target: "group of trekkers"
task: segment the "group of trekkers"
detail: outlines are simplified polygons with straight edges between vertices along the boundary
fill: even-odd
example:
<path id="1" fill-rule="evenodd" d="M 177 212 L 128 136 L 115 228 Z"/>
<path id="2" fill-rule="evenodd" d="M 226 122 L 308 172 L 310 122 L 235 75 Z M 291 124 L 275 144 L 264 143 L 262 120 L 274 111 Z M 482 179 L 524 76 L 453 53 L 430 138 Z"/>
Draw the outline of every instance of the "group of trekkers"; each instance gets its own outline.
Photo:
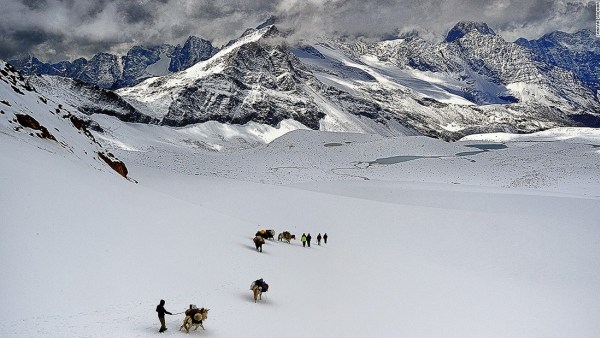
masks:
<path id="1" fill-rule="evenodd" d="M 268 239 L 274 239 L 275 234 L 275 230 L 272 229 L 268 230 L 260 230 L 256 232 L 253 241 L 255 245 L 257 251 L 262 252 L 262 246 L 266 243 L 265 240 Z M 284 231 L 278 235 L 278 241 L 284 241 L 288 243 L 293 239 L 296 239 L 296 236 L 292 234 L 288 231 Z M 302 233 L 301 240 L 303 247 L 309 246 L 310 248 L 311 244 L 312 237 L 310 233 Z M 324 243 L 327 244 L 328 234 L 324 233 L 323 237 L 320 232 L 316 238 L 318 245 L 321 245 L 321 240 L 324 240 Z"/>
<path id="2" fill-rule="evenodd" d="M 301 237 L 301 241 L 304 248 L 307 244 L 309 248 L 311 245 L 311 241 L 312 237 L 309 232 L 307 235 L 303 233 Z M 325 244 L 327 244 L 327 240 L 328 236 L 326 232 L 322 237 L 321 234 L 322 233 L 319 233 L 317 237 L 317 242 L 320 247 L 321 243 L 322 238 L 323 239 Z"/>
<path id="3" fill-rule="evenodd" d="M 197 319 L 195 314 L 197 313 L 205 315 L 208 310 L 204 309 L 205 308 L 199 309 L 191 304 L 189 309 L 185 311 L 186 317 L 190 317 L 189 328 L 184 320 L 183 328 L 185 326 L 187 332 L 192 324 L 197 325 L 197 324 L 202 325 L 202 319 Z M 165 309 L 165 301 L 161 299 L 159 304 L 156 309 L 161 326 L 159 330 L 161 333 L 167 330 L 165 323 L 165 314 L 174 315 Z M 257 296 L 268 290 L 268 284 L 261 278 L 252 283 L 251 288 L 254 293 L 254 301 L 257 302 Z M 264 238 L 273 238 L 274 234 L 274 230 L 262 230 L 258 232 L 257 231 L 255 239 L 259 236 L 262 240 L 260 246 L 260 250 L 262 253 L 262 244 L 264 244 Z M 306 234 L 302 233 L 301 240 L 303 247 L 309 246 L 310 248 L 312 237 L 310 233 Z M 319 233 L 316 238 L 318 245 L 321 245 L 321 241 L 322 239 L 326 245 L 327 243 L 328 236 L 325 232 L 323 236 Z M 257 244 L 257 251 L 259 248 L 259 244 Z"/>

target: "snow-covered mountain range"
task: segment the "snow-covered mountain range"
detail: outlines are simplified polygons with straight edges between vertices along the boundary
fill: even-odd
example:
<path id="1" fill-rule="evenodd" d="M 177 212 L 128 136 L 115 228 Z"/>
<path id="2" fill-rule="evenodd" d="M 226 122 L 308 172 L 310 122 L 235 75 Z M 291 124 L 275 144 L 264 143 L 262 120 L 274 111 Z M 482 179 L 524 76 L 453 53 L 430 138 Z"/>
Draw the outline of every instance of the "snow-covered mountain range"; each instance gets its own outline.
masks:
<path id="1" fill-rule="evenodd" d="M 211 121 L 230 124 L 258 123 L 275 127 L 285 120 L 292 119 L 311 129 L 381 134 L 386 136 L 403 135 L 424 135 L 447 139 L 457 139 L 466 135 L 484 132 L 531 132 L 561 126 L 600 126 L 600 102 L 597 95 L 598 76 L 585 71 L 591 69 L 597 49 L 582 46 L 591 42 L 585 32 L 570 34 L 562 33 L 563 41 L 554 51 L 579 60 L 585 54 L 589 65 L 572 66 L 558 57 L 544 59 L 540 48 L 546 44 L 519 40 L 515 43 L 506 41 L 484 23 L 461 22 L 451 29 L 443 43 L 432 43 L 415 35 L 379 42 L 333 38 L 318 38 L 290 45 L 274 25 L 266 24 L 247 30 L 241 37 L 216 50 L 207 40 L 192 37 L 182 46 L 135 47 L 120 59 L 114 55 L 98 54 L 88 62 L 83 60 L 47 66 L 32 58 L 14 63 L 27 74 L 38 73 L 70 77 L 104 88 L 120 88 L 112 99 L 118 105 L 99 104 L 95 97 L 106 97 L 107 92 L 64 79 L 37 78 L 31 81 L 50 90 L 68 93 L 73 105 L 88 113 L 106 113 L 131 122 L 150 123 L 179 127 Z M 84 91 L 82 103 L 77 102 L 80 89 Z"/>
<path id="2" fill-rule="evenodd" d="M 190 36 L 183 45 L 174 46 L 167 44 L 147 47 L 137 46 L 130 49 L 126 55 L 120 57 L 109 53 L 98 53 L 90 59 L 80 58 L 73 61 L 63 61 L 53 64 L 45 63 L 30 55 L 22 58 L 8 61 L 25 75 L 39 74 L 63 76 L 75 79 L 107 89 L 132 86 L 150 77 L 160 76 L 183 70 L 200 61 L 208 59 L 218 51 L 208 40 L 198 37 Z"/>

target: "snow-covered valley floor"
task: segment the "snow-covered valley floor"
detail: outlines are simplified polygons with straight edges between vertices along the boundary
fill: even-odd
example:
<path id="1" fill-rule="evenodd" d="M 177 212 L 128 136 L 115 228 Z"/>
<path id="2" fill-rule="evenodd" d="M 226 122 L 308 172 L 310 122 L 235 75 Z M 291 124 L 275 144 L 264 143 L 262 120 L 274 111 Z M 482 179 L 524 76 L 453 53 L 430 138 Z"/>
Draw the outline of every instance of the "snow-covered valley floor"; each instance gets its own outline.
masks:
<path id="1" fill-rule="evenodd" d="M 150 126 L 124 124 L 107 117 L 95 117 L 107 132 L 95 137 L 126 163 L 136 184 L 73 155 L 46 140 L 0 134 L 0 239 L 0 263 L 1 337 L 131 337 L 186 336 L 178 330 L 184 315 L 167 316 L 167 332 L 160 334 L 155 308 L 161 298 L 166 300 L 166 309 L 174 313 L 183 312 L 190 303 L 210 309 L 204 330 L 189 333 L 195 337 L 599 337 L 600 331 L 600 140 L 597 130 L 564 130 L 540 136 L 486 135 L 451 144 L 422 137 L 386 138 L 370 135 L 293 131 L 267 145 L 239 151 L 211 152 L 205 146 L 185 141 L 195 136 Z M 312 248 L 304 248 L 297 239 L 290 244 L 269 240 L 260 254 L 250 241 L 258 229 L 288 230 L 294 234 L 312 233 Z M 271 286 L 261 302 L 254 304 L 249 283 L 262 276 Z M 503 141 L 508 148 L 464 155 L 479 149 L 465 146 L 493 141 Z M 398 156 L 421 156 L 415 159 L 396 158 L 397 164 L 379 164 L 377 160 Z M 318 232 L 329 234 L 328 244 L 315 245 Z"/>

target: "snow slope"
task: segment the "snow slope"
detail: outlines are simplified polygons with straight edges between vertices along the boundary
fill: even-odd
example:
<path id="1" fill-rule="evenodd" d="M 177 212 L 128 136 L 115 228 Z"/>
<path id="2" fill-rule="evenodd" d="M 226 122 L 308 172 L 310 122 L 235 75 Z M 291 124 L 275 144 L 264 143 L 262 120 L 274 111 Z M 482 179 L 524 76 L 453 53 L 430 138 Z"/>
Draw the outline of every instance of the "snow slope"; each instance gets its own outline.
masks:
<path id="1" fill-rule="evenodd" d="M 328 45 L 316 44 L 312 49 L 317 51 L 323 58 L 316 57 L 305 50 L 299 49 L 294 49 L 294 54 L 304 63 L 311 66 L 320 80 L 325 83 L 349 92 L 354 91 L 360 87 L 371 82 L 389 90 L 395 90 L 407 92 L 412 90 L 426 97 L 432 98 L 440 102 L 464 105 L 472 105 L 473 103 L 460 96 L 453 94 L 449 87 L 457 92 L 461 89 L 459 84 L 452 85 L 451 79 L 443 79 L 437 74 L 429 72 L 421 72 L 417 70 L 401 69 L 394 65 L 378 60 L 374 55 L 365 55 L 360 58 L 360 64 L 351 59 L 340 51 Z M 369 76 L 373 79 L 364 78 Z"/>
<path id="2" fill-rule="evenodd" d="M 94 122 L 69 103 L 72 98 L 62 95 L 36 89 L 30 82 L 24 78 L 10 65 L 0 60 L 0 133 L 6 137 L 53 154 L 70 161 L 85 161 L 92 169 L 112 171 L 111 165 L 120 162 L 98 142 L 92 133 L 92 129 L 101 130 L 100 126 Z M 126 177 L 126 165 L 122 173 Z"/>
<path id="3" fill-rule="evenodd" d="M 194 336 L 231 337 L 395 337 L 402 336 L 435 337 L 538 337 L 561 336 L 596 337 L 599 333 L 600 298 L 597 293 L 600 271 L 598 196 L 497 187 L 490 176 L 488 184 L 470 185 L 412 181 L 410 174 L 393 181 L 352 179 L 301 184 L 299 177 L 285 179 L 290 186 L 254 183 L 240 176 L 270 180 L 262 159 L 269 150 L 286 162 L 303 161 L 310 163 L 316 154 L 306 150 L 319 143 L 324 149 L 340 149 L 330 143 L 365 142 L 377 153 L 375 145 L 394 144 L 395 149 L 436 149 L 442 155 L 455 145 L 440 146 L 426 138 L 407 138 L 413 141 L 398 145 L 398 140 L 365 135 L 317 133 L 297 137 L 298 131 L 263 148 L 238 153 L 251 165 L 242 168 L 225 156 L 219 161 L 198 153 L 194 156 L 219 163 L 223 173 L 238 172 L 238 179 L 180 174 L 168 165 L 160 149 L 145 152 L 146 164 L 133 162 L 133 151 L 118 151 L 139 183 L 135 184 L 106 171 L 89 170 L 89 160 L 68 161 L 1 133 L 1 229 L 0 266 L 4 276 L 0 281 L 1 316 L 0 335 L 4 337 L 31 336 L 58 337 L 144 337 L 157 335 L 158 323 L 154 309 L 161 297 L 167 301 L 166 308 L 174 313 L 183 311 L 190 302 L 210 309 L 205 331 L 190 333 Z M 291 231 L 296 234 L 327 232 L 330 236 L 329 244 L 304 249 L 298 243 L 268 242 L 262 254 L 255 251 L 250 238 L 259 227 Z M 248 287 L 252 279 L 263 277 L 272 287 L 260 304 L 254 304 Z M 167 316 L 168 336 L 176 336 L 183 315 Z M 180 166 L 195 165 L 184 149 L 180 149 Z M 354 158 L 371 156 L 367 148 L 354 148 Z M 577 167 L 564 179 L 576 183 L 581 179 Z M 458 169 L 454 160 L 442 164 Z M 332 169 L 323 164 L 314 171 Z M 598 193 L 597 171 L 593 188 Z M 381 167 L 394 173 L 394 165 Z"/>

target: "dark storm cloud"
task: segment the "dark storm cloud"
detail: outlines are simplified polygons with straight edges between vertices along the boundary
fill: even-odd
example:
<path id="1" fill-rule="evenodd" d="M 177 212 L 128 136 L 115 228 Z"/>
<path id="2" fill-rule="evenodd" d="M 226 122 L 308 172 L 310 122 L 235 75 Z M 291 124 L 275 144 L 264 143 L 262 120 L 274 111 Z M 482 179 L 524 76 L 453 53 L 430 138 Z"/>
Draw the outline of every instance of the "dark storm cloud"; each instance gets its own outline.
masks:
<path id="1" fill-rule="evenodd" d="M 45 60 L 53 61 L 91 55 L 103 51 L 123 53 L 134 44 L 182 43 L 188 35 L 204 36 L 219 45 L 239 35 L 248 27 L 253 27 L 271 15 L 277 16 L 282 29 L 295 31 L 291 38 L 300 39 L 308 36 L 333 34 L 371 38 L 389 37 L 404 32 L 416 30 L 423 36 L 439 41 L 456 22 L 463 20 L 486 22 L 509 41 L 521 36 L 535 38 L 554 30 L 573 31 L 582 28 L 594 29 L 594 1 L 494 0 L 490 1 L 468 0 L 443 1 L 439 0 L 381 0 L 377 1 L 359 0 L 258 0 L 254 1 L 226 0 L 0 0 L 0 58 L 6 59 L 21 54 L 32 53 Z"/>
<path id="2" fill-rule="evenodd" d="M 157 13 L 152 10 L 154 6 L 148 6 L 138 2 L 128 2 L 124 3 L 120 3 L 117 8 L 119 13 L 122 13 L 124 19 L 126 23 L 132 24 L 146 22 L 144 23 L 150 24 L 154 22 L 154 18 Z"/>
<path id="3" fill-rule="evenodd" d="M 6 35 L 0 35 L 0 55 L 14 55 L 19 53 L 23 50 L 28 50 L 47 41 L 52 40 L 58 37 L 40 30 L 30 30 L 28 31 L 15 31 L 10 36 Z"/>
<path id="4" fill-rule="evenodd" d="M 484 21 L 506 38 L 512 40 L 520 36 L 532 38 L 556 29 L 570 31 L 577 29 L 594 27 L 593 12 L 593 2 L 584 1 L 510 0 L 490 1 L 468 0 L 444 1 L 433 0 L 417 1 L 385 1 L 373 2 L 358 0 L 337 0 L 313 1 L 306 5 L 303 1 L 286 1 L 285 15 L 305 34 L 321 31 L 330 32 L 343 32 L 350 35 L 362 35 L 375 38 L 390 32 L 415 30 L 440 40 L 457 21 Z M 310 21 L 309 25 L 301 24 Z"/>
<path id="5" fill-rule="evenodd" d="M 38 10 L 46 6 L 47 2 L 46 0 L 23 0 L 23 4 L 27 7 L 32 10 Z"/>

